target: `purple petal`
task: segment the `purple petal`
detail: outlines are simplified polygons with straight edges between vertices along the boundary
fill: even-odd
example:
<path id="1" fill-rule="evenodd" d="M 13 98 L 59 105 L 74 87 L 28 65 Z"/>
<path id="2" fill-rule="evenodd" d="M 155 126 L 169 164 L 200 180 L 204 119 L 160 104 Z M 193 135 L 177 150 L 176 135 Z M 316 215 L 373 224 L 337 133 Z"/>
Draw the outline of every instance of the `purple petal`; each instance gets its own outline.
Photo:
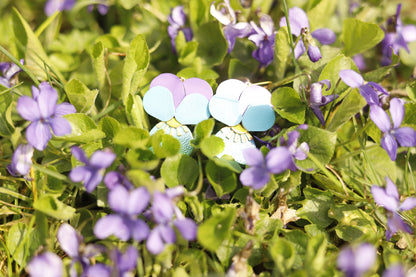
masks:
<path id="1" fill-rule="evenodd" d="M 91 193 L 101 182 L 103 178 L 103 173 L 98 170 L 90 169 L 90 172 L 91 174 L 88 179 L 84 180 L 84 182 L 83 184 L 86 189 L 86 191 Z"/>
<path id="2" fill-rule="evenodd" d="M 371 192 L 373 196 L 374 200 L 376 204 L 383 207 L 388 210 L 392 212 L 396 211 L 399 206 L 399 201 L 394 196 L 386 194 L 386 190 L 378 186 L 373 185 L 371 188 Z"/>
<path id="3" fill-rule="evenodd" d="M 266 158 L 266 162 L 268 171 L 274 174 L 277 174 L 281 173 L 290 168 L 293 168 L 294 164 L 292 153 L 285 147 L 278 147 L 273 149 L 267 154 Z"/>
<path id="4" fill-rule="evenodd" d="M 370 111 L 369 115 L 371 119 L 383 133 L 388 132 L 391 128 L 390 118 L 388 115 L 382 108 L 377 105 L 371 105 L 370 107 Z"/>
<path id="5" fill-rule="evenodd" d="M 23 175 L 23 176 L 28 174 L 32 165 L 32 159 L 34 150 L 32 146 L 28 144 L 20 144 L 16 149 L 13 154 L 10 168 L 8 167 L 9 171 L 12 175 L 16 176 L 17 175 Z"/>
<path id="6" fill-rule="evenodd" d="M 215 1 L 213 1 L 210 6 L 210 14 L 220 22 L 221 24 L 226 25 L 233 23 L 235 23 L 235 14 L 230 5 L 225 1 L 227 7 L 225 12 L 216 9 L 215 5 Z"/>
<path id="7" fill-rule="evenodd" d="M 322 58 L 319 47 L 315 46 L 310 44 L 308 48 L 308 55 L 309 57 L 312 62 L 316 62 L 320 59 Z"/>
<path id="8" fill-rule="evenodd" d="M 91 172 L 87 167 L 83 166 L 79 166 L 74 168 L 73 168 L 69 174 L 69 178 L 74 182 L 81 182 L 90 179 L 91 175 Z"/>
<path id="9" fill-rule="evenodd" d="M 262 153 L 259 149 L 255 148 L 248 148 L 243 150 L 243 156 L 248 166 L 262 166 L 264 163 L 264 158 Z"/>
<path id="10" fill-rule="evenodd" d="M 179 185 L 180 186 L 174 186 L 176 187 L 169 188 L 165 190 L 165 195 L 169 198 L 173 200 L 174 199 L 178 197 L 181 197 L 185 192 L 185 188 L 183 186 Z"/>
<path id="11" fill-rule="evenodd" d="M 82 238 L 72 226 L 66 223 L 63 223 L 58 230 L 57 234 L 57 238 L 59 242 L 62 249 L 63 250 L 72 258 L 77 258 L 79 255 L 79 249 L 80 245 L 82 242 Z"/>
<path id="12" fill-rule="evenodd" d="M 34 100 L 30 97 L 26 96 L 22 96 L 18 99 L 17 103 L 17 107 L 16 108 L 20 116 L 24 119 L 30 121 L 36 121 L 40 119 L 41 115 L 37 104 L 35 100 Z"/>
<path id="13" fill-rule="evenodd" d="M 59 256 L 51 252 L 45 252 L 33 258 L 27 266 L 27 270 L 31 277 L 59 277 L 63 276 L 63 263 Z"/>
<path id="14" fill-rule="evenodd" d="M 177 6 L 171 9 L 171 12 L 169 16 L 168 15 L 168 20 L 170 24 L 176 24 L 180 26 L 184 26 L 186 22 L 186 16 L 183 9 L 183 5 L 179 5 L 181 6 Z"/>
<path id="15" fill-rule="evenodd" d="M 64 102 L 65 103 L 63 103 L 56 105 L 55 110 L 54 116 L 60 117 L 64 115 L 69 114 L 76 113 L 76 109 L 75 108 L 72 104 Z"/>
<path id="16" fill-rule="evenodd" d="M 386 175 L 385 179 L 386 183 L 386 193 L 390 196 L 394 197 L 397 201 L 398 203 L 399 199 L 399 193 L 397 188 L 393 181 L 388 177 Z"/>
<path id="17" fill-rule="evenodd" d="M 333 100 L 339 97 L 338 95 L 325 95 L 327 96 L 323 96 L 322 99 L 322 105 L 325 105 L 333 101 L 335 101 Z"/>
<path id="18" fill-rule="evenodd" d="M 274 34 L 274 24 L 273 20 L 269 15 L 265 14 L 264 14 L 260 16 L 259 22 L 261 27 L 264 32 L 267 36 L 273 36 Z"/>
<path id="19" fill-rule="evenodd" d="M 71 154 L 78 160 L 85 164 L 88 164 L 88 160 L 87 156 L 86 156 L 84 151 L 80 148 L 76 146 L 73 146 L 71 149 Z"/>
<path id="20" fill-rule="evenodd" d="M 116 158 L 116 154 L 110 151 L 105 151 L 97 150 L 99 151 L 95 151 L 91 156 L 89 162 L 90 165 L 95 167 L 98 168 L 102 168 L 104 169 L 109 167 L 113 163 Z"/>
<path id="21" fill-rule="evenodd" d="M 308 146 L 307 142 L 302 142 L 296 150 L 294 154 L 293 155 L 296 160 L 305 160 L 307 157 L 307 153 L 309 153 L 309 144 Z"/>
<path id="22" fill-rule="evenodd" d="M 306 51 L 305 44 L 304 46 L 303 40 L 299 40 L 299 41 L 295 47 L 294 52 L 296 60 L 297 59 Z"/>
<path id="23" fill-rule="evenodd" d="M 174 229 L 169 225 L 159 225 L 159 226 L 155 228 L 159 228 L 159 232 L 164 242 L 169 243 L 175 243 L 176 241 L 176 234 Z"/>
<path id="24" fill-rule="evenodd" d="M 150 231 L 150 229 L 146 222 L 140 219 L 136 219 L 131 222 L 130 231 L 132 236 L 134 240 L 139 242 L 144 240 L 148 238 Z"/>
<path id="25" fill-rule="evenodd" d="M 375 88 L 377 91 L 382 93 L 386 95 L 390 95 L 389 94 L 384 88 L 385 87 L 383 87 L 377 83 L 373 82 L 368 82 L 368 84 Z"/>
<path id="26" fill-rule="evenodd" d="M 366 243 L 359 245 L 355 250 L 355 261 L 354 265 L 357 272 L 363 273 L 369 270 L 373 266 L 375 262 L 377 257 L 377 253 L 375 248 L 372 244 Z"/>
<path id="27" fill-rule="evenodd" d="M 408 197 L 408 198 L 404 200 L 402 204 L 400 205 L 399 210 L 403 211 L 410 210 L 416 207 L 416 198 L 414 197 Z"/>
<path id="28" fill-rule="evenodd" d="M 167 222 L 171 220 L 174 214 L 174 207 L 172 201 L 168 196 L 164 194 L 159 192 L 155 192 L 153 195 L 153 203 L 151 208 L 152 216 L 153 214 L 153 219 L 158 223 L 163 223 Z"/>
<path id="29" fill-rule="evenodd" d="M 310 98 L 310 102 L 316 104 L 321 104 L 322 102 L 322 84 L 318 83 L 314 83 L 311 85 Z"/>
<path id="30" fill-rule="evenodd" d="M 260 189 L 265 185 L 267 184 L 270 179 L 270 175 L 265 167 L 252 167 L 245 169 L 240 175 L 240 180 L 243 185 L 246 186 L 252 187 L 254 189 Z"/>
<path id="31" fill-rule="evenodd" d="M 180 78 L 173 74 L 169 73 L 163 73 L 154 78 L 150 84 L 149 89 L 156 86 L 161 86 L 167 88 L 172 94 L 175 108 L 177 107 L 185 96 L 185 92 L 183 83 Z"/>
<path id="32" fill-rule="evenodd" d="M 43 151 L 46 147 L 49 141 L 52 137 L 52 136 L 49 125 L 40 121 L 35 121 L 30 124 L 26 130 L 26 138 L 30 145 L 31 145 L 35 148 L 40 151 Z"/>
<path id="33" fill-rule="evenodd" d="M 358 55 L 354 55 L 352 58 L 355 64 L 360 71 L 364 71 L 367 68 L 364 57 L 362 54 L 356 54 Z"/>
<path id="34" fill-rule="evenodd" d="M 128 214 L 133 215 L 137 215 L 142 213 L 147 207 L 150 201 L 151 197 L 151 196 L 146 187 L 140 187 L 131 191 L 128 200 Z"/>
<path id="35" fill-rule="evenodd" d="M 416 41 L 416 26 L 414 25 L 406 25 L 408 26 L 403 26 L 401 29 L 401 34 L 404 39 L 406 43 L 414 41 Z"/>
<path id="36" fill-rule="evenodd" d="M 344 70 L 341 70 L 339 73 L 340 78 L 344 81 L 344 83 L 353 88 L 359 87 L 364 84 L 364 80 L 360 74 L 352 70 L 348 69 Z"/>
<path id="37" fill-rule="evenodd" d="M 160 253 L 164 250 L 164 242 L 163 242 L 160 234 L 159 233 L 158 227 L 155 227 L 150 233 L 147 239 L 146 243 L 146 247 L 150 253 L 156 255 Z"/>
<path id="38" fill-rule="evenodd" d="M 99 263 L 96 263 L 96 264 L 89 266 L 86 271 L 86 276 L 91 277 L 111 277 L 111 268 L 107 265 Z"/>
<path id="39" fill-rule="evenodd" d="M 337 258 L 337 265 L 342 271 L 349 272 L 355 270 L 354 259 L 354 254 L 352 248 L 348 247 L 341 250 Z"/>
<path id="40" fill-rule="evenodd" d="M 362 96 L 366 99 L 367 104 L 371 106 L 374 105 L 379 105 L 379 101 L 378 94 L 374 89 L 373 87 L 368 84 L 367 84 L 359 87 L 359 91 Z"/>
<path id="41" fill-rule="evenodd" d="M 394 136 L 397 140 L 400 145 L 400 146 L 407 147 L 411 147 L 416 146 L 416 132 L 413 128 L 409 127 L 402 127 L 395 130 L 394 131 Z"/>
<path id="42" fill-rule="evenodd" d="M 386 150 L 389 156 L 392 161 L 395 161 L 397 156 L 397 150 L 398 146 L 395 137 L 388 133 L 387 133 L 382 137 L 381 142 L 381 144 L 382 148 Z"/>
<path id="43" fill-rule="evenodd" d="M 294 7 L 289 9 L 288 14 L 289 12 L 289 22 L 292 34 L 296 36 L 299 36 L 302 28 L 307 27 L 309 30 L 309 22 L 308 18 L 306 14 L 301 8 L 297 7 Z M 280 27 L 287 26 L 286 18 L 282 17 L 280 21 Z"/>
<path id="44" fill-rule="evenodd" d="M 398 98 L 392 98 L 390 102 L 390 108 L 389 108 L 391 116 L 393 123 L 393 128 L 399 128 L 403 120 L 405 112 L 404 103 L 404 101 Z"/>
<path id="45" fill-rule="evenodd" d="M 328 45 L 334 43 L 336 39 L 336 37 L 335 33 L 331 30 L 327 28 L 320 28 L 322 29 L 318 29 L 312 32 L 312 37 L 318 40 L 321 44 Z"/>
<path id="46" fill-rule="evenodd" d="M 325 120 L 322 112 L 319 107 L 311 107 L 312 110 L 322 125 L 323 126 L 325 127 Z"/>
<path id="47" fill-rule="evenodd" d="M 235 43 L 237 37 L 241 38 L 246 37 L 252 33 L 252 27 L 249 23 L 245 22 L 241 22 L 239 23 L 226 25 L 224 29 L 223 28 L 225 38 L 226 38 L 228 45 L 228 53 L 229 53 L 233 50 Z"/>
<path id="48" fill-rule="evenodd" d="M 400 215 L 397 213 L 392 213 L 392 216 L 389 216 L 387 220 L 387 224 L 389 229 L 390 235 L 390 237 L 398 231 L 400 230 L 401 231 L 409 233 L 412 233 L 413 230 L 412 229 L 406 222 L 404 222 Z"/>
<path id="49" fill-rule="evenodd" d="M 391 266 L 384 271 L 382 277 L 405 277 L 406 275 L 402 265 L 400 264 L 396 264 L 392 266 Z"/>
<path id="50" fill-rule="evenodd" d="M 127 189 L 123 186 L 117 186 L 111 190 L 108 194 L 108 203 L 111 209 L 116 212 L 121 213 L 128 213 L 128 207 L 129 193 Z"/>
<path id="51" fill-rule="evenodd" d="M 257 47 L 259 47 L 261 43 L 264 39 L 264 34 L 259 34 L 255 33 L 257 34 L 253 34 L 248 37 L 248 39 L 254 43 Z"/>
<path id="52" fill-rule="evenodd" d="M 99 219 L 96 223 L 94 227 L 94 235 L 100 239 L 104 239 L 112 235 L 114 235 L 118 238 L 123 241 L 127 241 L 130 237 L 130 229 L 121 216 L 115 214 L 111 214 L 106 216 Z"/>
<path id="53" fill-rule="evenodd" d="M 137 261 L 139 254 L 137 250 L 134 246 L 129 246 L 125 252 L 126 253 L 120 254 L 122 253 L 118 253 L 117 258 L 117 266 L 120 271 L 120 273 L 124 273 L 134 269 L 137 265 Z"/>
<path id="54" fill-rule="evenodd" d="M 49 122 L 54 134 L 57 136 L 61 136 L 71 134 L 72 128 L 69 122 L 64 118 L 58 117 L 54 117 L 56 118 L 52 118 Z"/>
<path id="55" fill-rule="evenodd" d="M 57 91 L 47 83 L 46 82 L 42 82 L 39 86 L 40 93 L 37 99 L 38 104 L 40 113 L 42 118 L 46 119 L 49 118 L 54 114 L 56 105 L 57 104 L 58 96 Z"/>
<path id="56" fill-rule="evenodd" d="M 178 229 L 182 236 L 182 237 L 188 241 L 194 240 L 196 239 L 197 231 L 197 227 L 196 223 L 192 220 L 188 218 L 182 218 L 184 219 L 179 219 L 175 220 L 174 224 L 177 229 Z"/>

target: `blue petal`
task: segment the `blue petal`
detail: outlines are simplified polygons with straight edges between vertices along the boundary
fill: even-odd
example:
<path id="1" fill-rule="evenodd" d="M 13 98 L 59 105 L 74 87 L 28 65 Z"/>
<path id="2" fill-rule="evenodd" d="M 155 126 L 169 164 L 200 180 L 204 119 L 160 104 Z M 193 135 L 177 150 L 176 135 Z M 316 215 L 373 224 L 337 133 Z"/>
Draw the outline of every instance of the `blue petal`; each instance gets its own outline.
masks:
<path id="1" fill-rule="evenodd" d="M 242 115 L 239 111 L 239 102 L 234 100 L 219 97 L 215 95 L 209 102 L 209 110 L 212 116 L 219 121 L 229 126 L 234 126 L 240 123 L 242 119 Z"/>
<path id="2" fill-rule="evenodd" d="M 244 114 L 242 119 L 242 123 L 245 129 L 249 131 L 265 131 L 272 127 L 275 121 L 275 114 L 272 107 L 268 105 L 259 105 L 257 106 L 249 106 Z"/>
<path id="3" fill-rule="evenodd" d="M 186 125 L 193 124 L 197 124 L 202 121 L 208 119 L 210 116 L 208 105 L 209 102 L 207 98 L 201 94 L 193 93 L 194 94 L 187 95 L 182 101 L 177 108 L 175 114 L 175 118 L 182 124 Z"/>
<path id="4" fill-rule="evenodd" d="M 160 86 L 155 86 L 150 89 L 144 96 L 143 101 L 143 106 L 146 112 L 150 115 L 162 121 L 168 121 L 173 117 L 175 112 L 175 108 L 172 94 L 167 88 Z"/>

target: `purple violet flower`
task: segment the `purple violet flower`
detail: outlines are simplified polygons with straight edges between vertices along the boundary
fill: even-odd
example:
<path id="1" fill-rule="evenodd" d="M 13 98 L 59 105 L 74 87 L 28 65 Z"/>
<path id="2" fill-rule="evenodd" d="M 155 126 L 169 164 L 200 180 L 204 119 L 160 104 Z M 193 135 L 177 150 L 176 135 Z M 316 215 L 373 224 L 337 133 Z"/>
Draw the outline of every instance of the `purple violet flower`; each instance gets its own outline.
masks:
<path id="1" fill-rule="evenodd" d="M 135 269 L 137 265 L 137 260 L 139 256 L 139 254 L 136 248 L 132 246 L 129 246 L 125 252 L 121 253 L 118 249 L 114 249 L 111 253 L 111 259 L 115 264 L 112 271 L 112 276 L 116 276 L 127 277 L 132 275 L 128 274 Z"/>
<path id="2" fill-rule="evenodd" d="M 82 237 L 70 224 L 65 223 L 60 226 L 58 230 L 57 237 L 61 247 L 72 260 L 70 267 L 70 276 L 74 277 L 78 276 L 75 267 L 75 263 L 80 263 L 81 266 L 84 273 L 82 276 L 87 276 L 86 271 L 87 273 L 90 266 L 90 258 L 98 255 L 104 251 L 104 248 L 101 246 L 93 244 L 89 244 L 85 245 Z"/>
<path id="3" fill-rule="evenodd" d="M 367 66 L 365 62 L 364 56 L 361 54 L 357 54 L 352 57 L 352 58 L 355 64 L 359 70 L 359 71 L 363 71 L 366 70 Z"/>
<path id="4" fill-rule="evenodd" d="M 108 13 L 109 7 L 106 3 L 108 2 L 105 0 L 100 0 L 101 4 L 92 4 L 87 7 L 88 12 L 92 12 L 94 9 L 96 7 L 99 14 L 104 15 L 106 15 Z"/>
<path id="5" fill-rule="evenodd" d="M 59 11 L 67 10 L 67 11 L 72 9 L 74 6 L 76 2 L 76 0 L 48 0 L 48 1 L 45 6 L 44 10 L 46 15 L 49 16 L 50 16 L 56 12 Z"/>
<path id="6" fill-rule="evenodd" d="M 26 177 L 27 179 L 32 165 L 32 159 L 34 150 L 32 146 L 28 144 L 22 144 L 18 146 L 13 154 L 11 164 L 7 166 L 7 168 L 10 174 L 16 177 L 21 175 Z"/>
<path id="7" fill-rule="evenodd" d="M 191 28 L 187 28 L 185 27 L 186 23 L 186 14 L 185 14 L 183 9 L 183 5 L 180 6 L 177 6 L 171 9 L 171 13 L 168 17 L 168 21 L 170 25 L 168 27 L 168 33 L 171 39 L 171 42 L 174 53 L 176 53 L 176 47 L 175 40 L 180 30 L 184 33 L 185 39 L 187 41 L 188 41 L 192 40 L 193 34 Z"/>
<path id="8" fill-rule="evenodd" d="M 131 238 L 137 241 L 145 240 L 148 236 L 149 232 L 149 228 L 145 221 L 139 218 L 137 218 L 147 207 L 151 197 L 146 187 L 141 187 L 129 190 L 123 186 L 119 185 L 108 192 L 108 203 L 111 209 L 117 213 L 115 214 L 111 214 L 101 218 L 97 222 L 94 227 L 94 233 L 97 238 L 103 239 L 113 235 L 123 241 L 126 241 Z"/>
<path id="9" fill-rule="evenodd" d="M 152 229 L 146 242 L 146 248 L 154 255 L 161 253 L 164 249 L 166 244 L 176 243 L 176 234 L 173 225 L 177 229 L 184 239 L 188 241 L 196 239 L 197 230 L 197 226 L 194 221 L 188 218 L 185 218 L 175 203 L 175 199 L 184 193 L 184 188 L 180 186 L 172 188 L 168 189 L 163 193 L 156 191 L 153 195 L 153 201 L 149 213 L 152 219 L 157 225 Z"/>
<path id="10" fill-rule="evenodd" d="M 403 267 L 400 263 L 393 264 L 395 265 L 390 266 L 383 272 L 382 277 L 404 277 L 406 276 L 405 271 Z"/>
<path id="11" fill-rule="evenodd" d="M 315 44 L 314 38 L 322 44 L 326 45 L 334 43 L 336 39 L 335 33 L 331 30 L 327 28 L 321 28 L 309 33 L 310 26 L 308 18 L 306 14 L 301 8 L 297 7 L 289 8 L 289 22 L 291 30 L 291 33 L 297 37 L 302 36 L 302 37 L 297 44 L 294 50 L 294 52 L 296 59 L 300 57 L 306 50 L 309 57 L 312 62 L 318 61 L 321 57 L 320 50 Z M 280 21 L 280 27 L 287 26 L 286 18 L 282 17 Z"/>
<path id="12" fill-rule="evenodd" d="M 363 243 L 355 247 L 347 247 L 340 251 L 338 256 L 337 261 L 338 268 L 344 272 L 346 277 L 358 277 L 362 276 L 366 272 L 373 266 L 376 260 L 377 255 L 375 247 L 371 244 L 367 243 Z"/>
<path id="13" fill-rule="evenodd" d="M 74 182 L 83 182 L 85 187 L 87 191 L 91 193 L 99 184 L 103 180 L 104 174 L 105 169 L 109 167 L 113 162 L 116 158 L 116 155 L 110 151 L 95 151 L 91 156 L 89 160 L 81 148 L 75 146 L 71 148 L 71 152 L 74 157 L 85 164 L 84 166 L 78 166 L 72 169 L 69 174 L 69 178 Z"/>
<path id="14" fill-rule="evenodd" d="M 106 174 L 104 178 L 104 182 L 108 189 L 112 189 L 119 185 L 123 186 L 129 190 L 131 190 L 135 188 L 134 186 L 127 177 L 119 172 L 115 171 L 111 171 Z"/>
<path id="15" fill-rule="evenodd" d="M 410 210 L 416 207 L 416 197 L 409 197 L 400 204 L 399 193 L 395 184 L 386 176 L 385 178 L 386 182 L 386 189 L 373 185 L 371 188 L 371 192 L 373 196 L 375 203 L 385 208 L 388 212 L 387 218 L 387 222 L 386 239 L 389 240 L 398 230 L 409 233 L 412 233 L 412 228 L 408 224 L 404 222 L 400 215 L 400 212 Z"/>
<path id="16" fill-rule="evenodd" d="M 406 25 L 404 26 L 400 18 L 401 4 L 398 4 L 396 12 L 396 15 L 388 19 L 387 24 L 387 30 L 385 30 L 385 36 L 381 44 L 382 55 L 383 55 L 381 63 L 384 65 L 389 65 L 391 62 L 391 58 L 392 52 L 397 55 L 399 54 L 399 50 L 402 48 L 409 52 L 410 52 L 407 45 L 409 42 L 416 41 L 416 25 Z"/>
<path id="17" fill-rule="evenodd" d="M 288 133 L 288 141 L 282 138 L 281 143 L 282 146 L 274 148 L 268 152 L 265 158 L 260 150 L 255 148 L 248 148 L 243 153 L 246 162 L 250 167 L 245 169 L 240 175 L 240 180 L 243 185 L 251 187 L 254 189 L 262 189 L 269 181 L 272 174 L 279 174 L 288 169 L 295 171 L 298 169 L 295 163 L 295 159 L 300 160 L 306 159 L 307 155 L 306 153 L 309 152 L 309 147 L 305 141 L 298 148 L 298 138 L 300 135 L 298 131 L 293 131 Z"/>
<path id="18" fill-rule="evenodd" d="M 411 147 L 416 145 L 416 131 L 410 127 L 400 127 L 404 117 L 405 112 L 404 101 L 398 98 L 393 98 L 390 102 L 390 109 L 391 118 L 393 122 L 393 128 L 391 124 L 389 115 L 382 108 L 377 105 L 371 105 L 369 115 L 371 119 L 383 133 L 383 136 L 381 140 L 381 146 L 386 150 L 390 157 L 392 161 L 396 161 L 397 151 L 398 145 L 405 147 Z"/>
<path id="19" fill-rule="evenodd" d="M 256 60 L 260 62 L 261 65 L 265 67 L 269 65 L 273 61 L 274 57 L 274 48 L 276 32 L 274 26 L 273 20 L 268 14 L 263 14 L 260 18 L 260 27 L 253 22 L 251 22 L 254 32 L 254 34 L 252 34 L 247 38 L 250 40 L 257 46 L 257 50 L 253 51 L 252 55 Z"/>
<path id="20" fill-rule="evenodd" d="M 224 30 L 224 35 L 227 41 L 228 45 L 228 54 L 233 50 L 235 44 L 236 38 L 243 38 L 249 36 L 253 32 L 252 28 L 250 24 L 246 22 L 237 22 L 236 13 L 232 8 L 229 0 L 225 0 L 222 2 L 216 8 L 215 1 L 211 3 L 210 10 L 210 14 L 218 20 L 221 24 L 225 25 Z"/>
<path id="21" fill-rule="evenodd" d="M 50 252 L 45 252 L 41 254 L 36 256 L 31 260 L 26 269 L 31 277 L 59 277 L 63 276 L 63 263 L 59 256 L 54 253 Z"/>
<path id="22" fill-rule="evenodd" d="M 1 85 L 7 88 L 11 88 L 14 85 L 13 78 L 17 74 L 23 70 L 20 67 L 13 63 L 6 62 L 2 62 L 1 64 L 0 62 L 0 72 L 1 70 L 3 76 L 0 76 L 0 85 Z M 24 64 L 24 59 L 21 59 L 19 63 Z"/>
<path id="23" fill-rule="evenodd" d="M 32 87 L 32 98 L 28 96 L 21 96 L 17 102 L 17 110 L 21 117 L 32 122 L 28 127 L 26 131 L 26 138 L 30 145 L 43 152 L 52 136 L 50 128 L 52 129 L 54 134 L 58 136 L 66 135 L 71 133 L 71 125 L 66 119 L 61 116 L 76 112 L 74 106 L 68 103 L 62 103 L 57 105 L 58 95 L 56 90 L 46 82 L 43 82 L 39 85 L 39 89 L 33 86 Z"/>
<path id="24" fill-rule="evenodd" d="M 325 126 L 325 122 L 323 114 L 320 108 L 321 107 L 335 100 L 338 96 L 339 95 L 329 95 L 323 96 L 322 93 L 323 86 L 326 85 L 327 87 L 327 92 L 331 87 L 331 82 L 328 80 L 322 80 L 311 85 L 310 96 L 310 106 L 312 110 L 323 126 Z"/>
<path id="25" fill-rule="evenodd" d="M 377 83 L 373 82 L 365 82 L 362 76 L 358 73 L 353 70 L 347 69 L 339 72 L 340 77 L 344 83 L 353 88 L 358 88 L 360 93 L 366 100 L 368 105 L 375 105 L 382 106 L 387 99 L 389 94 L 382 86 Z"/>

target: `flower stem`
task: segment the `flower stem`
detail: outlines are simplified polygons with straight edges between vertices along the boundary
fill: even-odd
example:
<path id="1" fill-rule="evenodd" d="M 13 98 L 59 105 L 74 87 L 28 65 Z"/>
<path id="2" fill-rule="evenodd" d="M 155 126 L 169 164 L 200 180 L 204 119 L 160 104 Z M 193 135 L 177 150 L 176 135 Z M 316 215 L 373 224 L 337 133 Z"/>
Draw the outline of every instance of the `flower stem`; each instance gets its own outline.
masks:
<path id="1" fill-rule="evenodd" d="M 294 46 L 291 29 L 290 26 L 288 10 L 286 0 L 283 0 L 283 4 L 284 12 L 285 15 L 288 32 L 290 45 L 292 51 L 291 52 L 292 59 L 295 66 L 295 72 L 299 72 L 300 70 L 299 66 L 296 61 L 296 58 L 294 52 Z"/>

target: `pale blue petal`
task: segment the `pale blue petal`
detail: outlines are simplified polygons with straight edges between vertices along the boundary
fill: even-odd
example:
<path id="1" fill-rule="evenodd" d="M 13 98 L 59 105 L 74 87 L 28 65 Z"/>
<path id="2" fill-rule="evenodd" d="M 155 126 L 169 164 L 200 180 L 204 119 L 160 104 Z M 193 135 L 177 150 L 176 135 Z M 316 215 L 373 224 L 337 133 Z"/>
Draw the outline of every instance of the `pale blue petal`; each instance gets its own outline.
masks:
<path id="1" fill-rule="evenodd" d="M 167 121 L 174 117 L 175 111 L 175 106 L 173 96 L 171 92 L 167 88 L 160 86 L 155 86 L 150 89 L 144 96 L 143 101 L 143 106 L 146 112 L 150 115 L 162 121 Z"/>
<path id="2" fill-rule="evenodd" d="M 209 118 L 210 114 L 208 106 L 209 102 L 205 96 L 201 94 L 193 93 L 194 94 L 187 95 L 182 101 L 177 108 L 175 113 L 175 117 L 181 124 L 186 125 L 194 125 L 200 122 Z"/>
<path id="3" fill-rule="evenodd" d="M 242 118 L 242 123 L 245 129 L 249 131 L 255 131 L 253 132 L 262 131 L 266 131 L 274 125 L 275 119 L 275 114 L 273 108 L 269 105 L 258 105 L 254 106 L 249 106 L 245 112 Z"/>

